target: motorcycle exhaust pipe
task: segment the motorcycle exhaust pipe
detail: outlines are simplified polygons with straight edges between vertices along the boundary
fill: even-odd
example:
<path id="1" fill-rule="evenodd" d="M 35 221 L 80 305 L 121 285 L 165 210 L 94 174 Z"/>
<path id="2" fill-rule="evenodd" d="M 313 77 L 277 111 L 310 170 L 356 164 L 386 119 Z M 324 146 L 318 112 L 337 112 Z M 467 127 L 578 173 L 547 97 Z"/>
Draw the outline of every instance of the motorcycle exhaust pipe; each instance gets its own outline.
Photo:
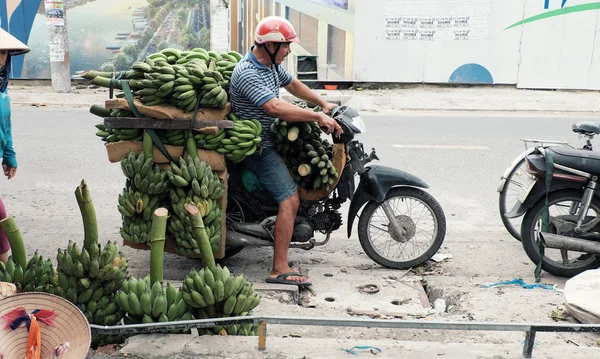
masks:
<path id="1" fill-rule="evenodd" d="M 564 236 L 555 234 L 547 233 L 540 232 L 539 234 L 544 240 L 547 248 L 562 249 L 567 250 L 587 253 L 592 254 L 600 254 L 600 242 L 593 241 L 584 239 Z"/>
<path id="2" fill-rule="evenodd" d="M 254 247 L 259 246 L 273 246 L 273 242 L 271 241 L 261 239 L 241 233 L 229 230 L 228 230 L 226 234 L 226 238 L 227 244 L 235 247 L 240 246 L 250 246 Z"/>

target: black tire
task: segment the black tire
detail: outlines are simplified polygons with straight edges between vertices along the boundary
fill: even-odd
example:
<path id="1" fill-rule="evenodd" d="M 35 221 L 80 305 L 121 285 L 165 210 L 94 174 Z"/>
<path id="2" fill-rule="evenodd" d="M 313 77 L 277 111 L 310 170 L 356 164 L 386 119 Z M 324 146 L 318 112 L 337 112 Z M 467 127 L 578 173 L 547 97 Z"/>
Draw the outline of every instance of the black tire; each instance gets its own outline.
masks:
<path id="1" fill-rule="evenodd" d="M 228 200 L 226 213 L 228 225 L 230 221 L 244 222 L 248 219 L 248 213 L 244 209 L 240 202 L 233 197 L 229 197 Z M 225 247 L 225 251 L 223 259 L 230 258 L 242 251 L 246 247 L 242 246 L 231 246 L 226 243 Z"/>
<path id="2" fill-rule="evenodd" d="M 395 197 L 404 197 L 416 199 L 420 201 L 427 206 L 434 219 L 436 225 L 437 231 L 435 238 L 429 248 L 423 253 L 414 259 L 405 261 L 393 261 L 379 254 L 370 241 L 369 230 L 369 226 L 373 214 L 380 205 L 377 201 L 369 201 L 360 215 L 358 226 L 358 233 L 360 244 L 367 255 L 375 262 L 385 267 L 396 269 L 407 269 L 422 264 L 431 258 L 439 249 L 442 244 L 445 237 L 446 227 L 446 221 L 444 213 L 439 203 L 428 193 L 418 189 L 410 187 L 396 187 L 387 192 L 386 201 Z"/>
<path id="3" fill-rule="evenodd" d="M 522 240 L 522 244 L 525 252 L 532 262 L 537 265 L 540 259 L 540 255 L 535 233 L 535 225 L 541 216 L 545 201 L 544 197 L 526 212 L 521 228 Z M 579 266 L 569 266 L 552 260 L 545 256 L 542 260 L 542 269 L 547 272 L 556 276 L 565 277 L 569 278 L 581 273 L 589 269 L 594 269 L 600 267 L 600 259 L 595 255 L 590 255 L 582 261 Z M 549 206 L 562 201 L 569 200 L 580 202 L 584 192 L 568 189 L 570 190 L 560 190 L 549 194 L 548 201 Z M 591 210 L 594 206 L 600 216 L 600 199 L 594 195 L 590 208 Z"/>
<path id="4" fill-rule="evenodd" d="M 502 222 L 507 231 L 516 239 L 521 242 L 521 235 L 520 231 L 522 222 L 521 217 L 512 219 L 510 219 L 504 216 L 508 209 L 506 204 L 509 186 L 511 185 L 516 172 L 521 168 L 525 166 L 525 159 L 522 159 L 509 175 L 506 180 L 504 187 L 499 194 L 499 211 Z"/>

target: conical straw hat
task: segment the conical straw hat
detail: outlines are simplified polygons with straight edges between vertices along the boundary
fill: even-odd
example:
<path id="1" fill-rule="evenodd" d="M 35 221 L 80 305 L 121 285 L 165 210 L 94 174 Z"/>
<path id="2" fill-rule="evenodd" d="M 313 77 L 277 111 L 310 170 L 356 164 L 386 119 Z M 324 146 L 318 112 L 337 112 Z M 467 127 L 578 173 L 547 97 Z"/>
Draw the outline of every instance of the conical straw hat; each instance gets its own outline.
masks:
<path id="1" fill-rule="evenodd" d="M 24 54 L 30 51 L 30 48 L 9 33 L 4 30 L 5 29 L 0 28 L 0 50 L 8 50 L 11 56 L 14 56 Z"/>
<path id="2" fill-rule="evenodd" d="M 41 359 L 52 359 L 54 350 L 60 343 L 69 342 L 71 348 L 59 359 L 82 359 L 86 357 L 91 343 L 91 332 L 89 324 L 85 316 L 77 307 L 67 300 L 57 296 L 46 293 L 34 292 L 13 295 L 0 300 L 0 318 L 18 307 L 24 307 L 28 314 L 37 309 L 53 310 L 56 314 L 53 327 L 39 322 L 42 342 Z M 6 323 L 2 322 L 0 326 L 0 354 L 6 359 L 25 358 L 27 346 L 28 332 L 24 324 L 15 330 L 3 329 Z"/>

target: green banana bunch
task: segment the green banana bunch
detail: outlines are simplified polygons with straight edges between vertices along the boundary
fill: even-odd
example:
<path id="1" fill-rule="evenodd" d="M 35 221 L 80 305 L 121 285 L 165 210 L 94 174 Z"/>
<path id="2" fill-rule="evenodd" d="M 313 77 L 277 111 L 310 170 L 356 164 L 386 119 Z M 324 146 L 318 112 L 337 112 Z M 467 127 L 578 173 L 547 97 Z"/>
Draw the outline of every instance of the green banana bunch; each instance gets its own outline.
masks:
<path id="1" fill-rule="evenodd" d="M 204 161 L 199 160 L 197 156 L 192 157 L 189 154 L 185 160 L 180 156 L 178 167 L 174 162 L 170 164 L 172 170 L 168 174 L 170 180 L 174 187 L 190 187 L 196 195 L 200 196 L 205 199 L 218 199 L 224 195 L 224 186 L 217 174 L 213 172 L 210 166 Z"/>
<path id="2" fill-rule="evenodd" d="M 184 146 L 185 136 L 185 130 L 156 130 L 157 135 L 163 144 L 167 145 L 180 146 Z"/>
<path id="3" fill-rule="evenodd" d="M 193 203 L 198 207 L 203 218 L 213 251 L 218 250 L 221 239 L 221 221 L 223 213 L 217 201 L 225 194 L 225 188 L 219 177 L 205 161 L 201 161 L 198 157 L 188 155 L 186 160 L 180 157 L 179 164 L 171 163 L 171 170 L 169 177 L 174 187 L 170 190 L 171 207 L 175 215 L 168 221 L 168 231 L 174 235 L 176 243 L 176 250 L 183 255 L 195 255 L 200 254 L 200 247 L 193 234 L 187 212 L 183 206 L 187 203 Z"/>
<path id="4" fill-rule="evenodd" d="M 143 152 L 136 157 L 135 151 L 130 151 L 128 155 L 123 157 L 120 162 L 122 171 L 132 185 L 139 191 L 149 195 L 159 195 L 164 193 L 168 190 L 169 186 L 167 179 L 168 175 L 167 171 L 161 171 L 159 167 L 153 164 L 153 158 L 146 158 Z M 120 207 L 128 204 L 119 202 Z M 129 213 L 130 206 L 125 211 L 125 213 Z"/>
<path id="5" fill-rule="evenodd" d="M 20 265 L 15 263 L 11 255 L 6 264 L 0 262 L 0 281 L 15 284 L 19 292 L 50 292 L 58 282 L 58 275 L 54 268 L 50 259 L 44 260 L 42 256 L 36 251 L 34 255 L 28 262 L 24 271 Z"/>
<path id="6" fill-rule="evenodd" d="M 254 154 L 257 150 L 262 151 L 260 147 L 261 140 L 262 126 L 260 122 L 255 119 L 247 120 L 238 118 L 233 112 L 228 115 L 228 119 L 234 122 L 234 127 L 231 129 L 225 130 L 226 136 L 221 141 L 221 146 L 217 148 L 217 152 L 224 154 L 227 159 L 235 163 L 243 161 L 246 157 Z"/>
<path id="7" fill-rule="evenodd" d="M 226 132 L 223 128 L 215 135 L 211 135 L 200 133 L 198 133 L 193 136 L 196 143 L 197 147 L 207 150 L 215 150 L 221 146 L 221 140 L 225 138 Z"/>
<path id="8" fill-rule="evenodd" d="M 142 279 L 131 278 L 123 282 L 122 289 L 118 291 L 116 295 L 118 305 L 127 315 L 125 318 L 125 324 L 149 323 L 188 320 L 194 320 L 193 314 L 188 311 L 187 303 L 183 300 L 182 291 L 175 288 L 171 283 L 167 283 L 166 288 L 158 281 L 150 286 L 150 277 Z"/>
<path id="9" fill-rule="evenodd" d="M 217 265 L 213 273 L 208 267 L 203 267 L 199 272 L 192 270 L 185 278 L 182 285 L 183 297 L 197 319 L 202 319 L 250 315 L 250 312 L 260 304 L 261 297 L 255 294 L 251 283 L 242 275 L 235 277 L 231 274 L 228 268 Z M 256 326 L 238 326 L 229 326 L 210 330 L 205 334 L 219 333 L 223 328 L 231 335 L 255 335 Z"/>
<path id="10" fill-rule="evenodd" d="M 295 181 L 300 187 L 311 190 L 317 190 L 324 189 L 329 191 L 339 176 L 332 162 L 333 154 L 333 146 L 326 140 L 321 138 L 322 131 L 316 123 L 300 122 L 302 123 L 289 123 L 275 119 L 270 128 L 270 133 L 276 140 L 276 149 L 281 155 Z"/>
<path id="11" fill-rule="evenodd" d="M 160 201 L 166 196 L 163 194 L 153 195 L 135 190 L 133 186 L 128 182 L 126 187 L 123 189 L 123 193 L 118 196 L 118 211 L 125 217 L 141 216 L 146 221 L 150 221 L 153 211 L 156 210 L 160 205 Z"/>
<path id="12" fill-rule="evenodd" d="M 115 292 L 120 288 L 127 274 L 127 259 L 121 254 L 117 243 L 109 241 L 103 248 L 99 245 L 80 249 L 77 243 L 70 240 L 66 250 L 59 249 L 57 255 L 57 283 L 50 292 L 65 298 L 80 308 L 90 323 L 102 325 L 115 325 L 122 319 L 123 314 L 116 303 Z"/>
<path id="13" fill-rule="evenodd" d="M 99 130 L 96 132 L 96 136 L 100 137 L 103 142 L 112 143 L 122 141 L 141 141 L 143 137 L 143 129 L 113 129 L 107 128 L 101 123 L 94 125 Z"/>

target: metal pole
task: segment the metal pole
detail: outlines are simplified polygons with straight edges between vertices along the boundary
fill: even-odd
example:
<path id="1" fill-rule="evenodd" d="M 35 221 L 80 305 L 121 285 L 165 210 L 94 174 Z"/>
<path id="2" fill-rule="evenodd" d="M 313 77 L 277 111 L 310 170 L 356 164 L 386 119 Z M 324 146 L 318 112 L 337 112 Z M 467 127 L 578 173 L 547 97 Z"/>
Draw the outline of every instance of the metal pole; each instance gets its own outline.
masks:
<path id="1" fill-rule="evenodd" d="M 66 15 L 66 10 L 64 4 L 64 0 L 44 0 L 45 4 L 46 20 L 46 24 L 48 29 L 49 39 L 49 51 L 51 74 L 51 80 L 54 91 L 61 93 L 67 93 L 71 91 L 71 81 L 69 59 L 68 43 Z"/>
<path id="2" fill-rule="evenodd" d="M 523 358 L 528 358 L 526 359 L 532 358 L 532 354 L 535 342 L 536 331 L 532 330 L 531 330 L 526 332 L 525 340 L 523 350 Z"/>
<path id="3" fill-rule="evenodd" d="M 262 350 L 266 350 L 266 337 L 267 323 L 262 321 L 259 325 L 259 340 L 258 349 L 262 351 Z"/>

